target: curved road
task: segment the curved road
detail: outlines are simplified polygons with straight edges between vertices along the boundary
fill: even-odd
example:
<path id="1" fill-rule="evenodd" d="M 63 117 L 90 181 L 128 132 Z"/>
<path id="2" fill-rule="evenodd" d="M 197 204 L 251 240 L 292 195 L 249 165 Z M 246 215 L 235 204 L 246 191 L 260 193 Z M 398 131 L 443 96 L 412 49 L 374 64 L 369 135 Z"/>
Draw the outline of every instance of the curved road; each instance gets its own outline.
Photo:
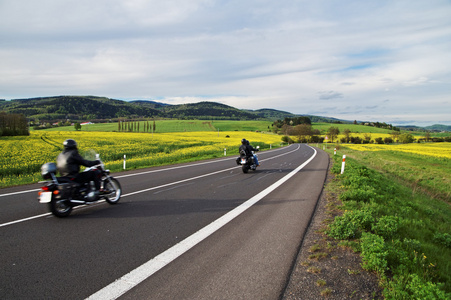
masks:
<path id="1" fill-rule="evenodd" d="M 329 159 L 326 153 L 308 146 L 296 144 L 283 148 L 258 153 L 261 167 L 244 175 L 233 157 L 229 157 L 200 162 L 124 172 L 114 174 L 123 187 L 123 197 L 117 206 L 103 203 L 76 208 L 68 218 L 59 219 L 48 214 L 46 206 L 37 202 L 37 185 L 0 189 L 0 299 L 193 299 L 279 299 L 284 290 L 303 237 L 323 188 Z"/>

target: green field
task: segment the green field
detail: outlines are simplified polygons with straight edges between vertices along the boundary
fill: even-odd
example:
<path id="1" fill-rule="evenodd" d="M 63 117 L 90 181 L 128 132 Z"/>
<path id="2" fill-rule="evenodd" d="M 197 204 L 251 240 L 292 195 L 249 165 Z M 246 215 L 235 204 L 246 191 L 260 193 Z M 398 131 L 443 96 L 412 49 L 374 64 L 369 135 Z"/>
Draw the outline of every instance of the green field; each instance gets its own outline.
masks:
<path id="1" fill-rule="evenodd" d="M 209 131 L 254 131 L 265 132 L 272 131 L 272 121 L 238 121 L 216 120 L 168 120 L 155 120 L 155 133 L 180 132 Z M 372 133 L 373 134 L 390 134 L 392 130 L 385 129 L 369 126 L 349 124 L 313 123 L 312 128 L 320 130 L 321 135 L 325 135 L 330 127 L 337 127 L 342 134 L 345 129 L 349 129 L 351 133 L 358 134 Z M 119 131 L 119 127 L 116 121 L 111 123 L 104 123 L 85 125 L 81 126 L 81 131 L 97 131 L 104 132 Z M 153 120 L 148 121 L 132 122 L 139 123 L 139 131 L 136 129 L 132 130 L 135 132 L 152 132 L 153 124 Z M 63 127 L 57 127 L 45 129 L 47 131 L 75 131 L 74 126 L 67 126 Z M 447 137 L 451 133 L 431 133 L 431 137 Z M 426 132 L 408 132 L 418 137 L 423 137 Z"/>
<path id="2" fill-rule="evenodd" d="M 272 122 L 268 121 L 224 121 L 220 120 L 216 121 L 202 120 L 155 120 L 155 133 L 182 132 L 207 131 L 270 131 Z M 83 125 L 81 131 L 100 131 L 105 132 L 118 131 L 119 127 L 118 122 L 112 123 L 101 123 L 97 124 Z M 75 126 L 66 126 L 64 127 L 57 127 L 44 130 L 48 131 L 75 131 Z M 139 123 L 140 132 L 146 132 L 147 120 L 133 123 Z M 149 125 L 153 128 L 153 121 L 148 121 Z M 138 132 L 136 129 L 134 132 Z"/>

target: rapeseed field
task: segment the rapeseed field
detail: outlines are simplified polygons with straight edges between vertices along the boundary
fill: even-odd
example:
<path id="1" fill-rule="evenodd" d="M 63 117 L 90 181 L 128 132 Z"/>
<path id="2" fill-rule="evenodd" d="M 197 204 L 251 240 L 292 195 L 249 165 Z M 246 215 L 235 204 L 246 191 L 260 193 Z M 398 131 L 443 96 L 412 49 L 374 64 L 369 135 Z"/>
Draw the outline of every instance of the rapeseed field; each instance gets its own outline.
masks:
<path id="1" fill-rule="evenodd" d="M 54 162 L 57 156 L 63 149 L 63 141 L 70 138 L 77 141 L 80 154 L 86 155 L 94 151 L 98 153 L 105 164 L 111 171 L 120 171 L 123 167 L 124 154 L 126 157 L 126 163 L 127 169 L 134 169 L 181 162 L 191 161 L 224 156 L 224 148 L 227 155 L 238 155 L 238 149 L 242 138 L 249 139 L 254 146 L 259 145 L 263 150 L 272 147 L 279 147 L 281 143 L 281 137 L 277 135 L 252 132 L 240 132 L 236 131 L 224 132 L 196 132 L 162 133 L 96 132 L 56 131 L 31 131 L 30 136 L 12 137 L 1 137 L 0 142 L 0 187 L 41 181 L 40 170 L 41 165 L 47 162 Z"/>

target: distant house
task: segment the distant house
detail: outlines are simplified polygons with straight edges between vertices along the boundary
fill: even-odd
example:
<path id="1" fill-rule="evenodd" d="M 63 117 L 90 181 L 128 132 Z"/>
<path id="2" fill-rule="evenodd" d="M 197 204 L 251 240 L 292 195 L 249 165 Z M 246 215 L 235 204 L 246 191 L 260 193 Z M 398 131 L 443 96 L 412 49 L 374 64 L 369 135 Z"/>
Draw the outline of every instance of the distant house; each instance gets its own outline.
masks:
<path id="1" fill-rule="evenodd" d="M 80 123 L 80 125 L 88 125 L 93 124 L 95 123 L 89 122 L 82 122 L 84 123 Z"/>

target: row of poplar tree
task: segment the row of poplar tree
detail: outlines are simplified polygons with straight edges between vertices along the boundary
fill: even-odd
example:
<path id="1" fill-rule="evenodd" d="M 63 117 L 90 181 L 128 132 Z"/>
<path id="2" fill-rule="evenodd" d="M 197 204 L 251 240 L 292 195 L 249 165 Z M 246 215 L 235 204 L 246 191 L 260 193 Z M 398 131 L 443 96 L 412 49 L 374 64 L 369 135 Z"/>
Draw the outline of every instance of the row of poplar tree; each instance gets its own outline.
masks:
<path id="1" fill-rule="evenodd" d="M 120 121 L 119 119 L 118 124 L 118 131 L 125 132 L 155 132 L 156 128 L 156 124 L 154 119 L 153 123 L 152 123 L 148 121 L 141 122 L 137 121 Z"/>

